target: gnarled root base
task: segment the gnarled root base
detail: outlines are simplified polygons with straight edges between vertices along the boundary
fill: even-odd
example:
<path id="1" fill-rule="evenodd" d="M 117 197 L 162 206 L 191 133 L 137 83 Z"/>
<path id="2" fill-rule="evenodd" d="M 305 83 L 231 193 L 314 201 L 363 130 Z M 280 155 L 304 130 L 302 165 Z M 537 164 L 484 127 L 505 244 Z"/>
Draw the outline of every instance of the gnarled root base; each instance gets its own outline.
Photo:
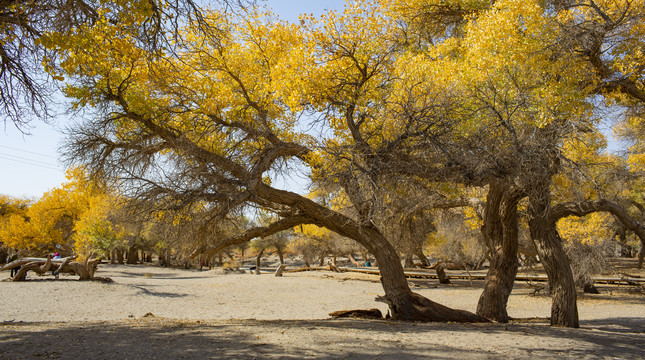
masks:
<path id="1" fill-rule="evenodd" d="M 392 319 L 408 321 L 439 322 L 483 323 L 490 322 L 488 319 L 467 311 L 450 308 L 432 301 L 416 293 L 411 292 L 407 301 L 388 302 L 393 313 Z"/>

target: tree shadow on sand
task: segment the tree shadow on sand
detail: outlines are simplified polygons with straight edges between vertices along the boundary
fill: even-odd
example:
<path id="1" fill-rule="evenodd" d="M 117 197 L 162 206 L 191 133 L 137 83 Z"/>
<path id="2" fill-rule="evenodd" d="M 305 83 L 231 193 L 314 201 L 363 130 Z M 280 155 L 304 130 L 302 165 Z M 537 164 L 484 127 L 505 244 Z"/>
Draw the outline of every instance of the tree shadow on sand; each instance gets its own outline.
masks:
<path id="1" fill-rule="evenodd" d="M 76 358 L 91 357 L 95 359 L 129 358 L 142 359 L 210 359 L 282 358 L 287 359 L 313 358 L 374 359 L 453 358 L 546 357 L 583 357 L 642 358 L 641 344 L 645 341 L 645 334 L 611 330 L 602 321 L 584 325 L 589 329 L 575 329 L 557 328 L 540 325 L 490 324 L 484 325 L 407 323 L 372 320 L 326 320 L 312 321 L 304 320 L 272 321 L 240 320 L 217 322 L 205 322 L 152 318 L 115 322 L 67 323 L 5 323 L 0 326 L 0 358 Z M 547 346 L 556 339 L 571 340 L 574 346 Z M 639 329 L 636 318 L 624 322 L 633 325 L 634 331 Z"/>

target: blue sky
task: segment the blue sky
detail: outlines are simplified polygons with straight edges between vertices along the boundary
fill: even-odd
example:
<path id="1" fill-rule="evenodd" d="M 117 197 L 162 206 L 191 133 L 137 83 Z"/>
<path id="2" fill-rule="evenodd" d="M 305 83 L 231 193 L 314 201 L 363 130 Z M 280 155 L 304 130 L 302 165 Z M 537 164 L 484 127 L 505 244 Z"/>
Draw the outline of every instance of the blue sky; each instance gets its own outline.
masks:
<path id="1" fill-rule="evenodd" d="M 65 170 L 58 158 L 58 148 L 63 140 L 63 136 L 61 132 L 70 122 L 66 116 L 59 116 L 54 123 L 49 125 L 36 121 L 32 123 L 33 128 L 29 129 L 30 135 L 24 135 L 10 123 L 6 123 L 0 131 L 0 169 L 2 169 L 0 179 L 0 194 L 16 196 L 39 197 L 45 192 L 60 185 L 65 179 L 64 174 Z M 284 19 L 297 22 L 299 14 L 306 13 L 322 14 L 326 9 L 341 9 L 345 0 L 314 1 L 310 0 L 266 0 L 259 2 L 272 8 L 274 12 Z"/>

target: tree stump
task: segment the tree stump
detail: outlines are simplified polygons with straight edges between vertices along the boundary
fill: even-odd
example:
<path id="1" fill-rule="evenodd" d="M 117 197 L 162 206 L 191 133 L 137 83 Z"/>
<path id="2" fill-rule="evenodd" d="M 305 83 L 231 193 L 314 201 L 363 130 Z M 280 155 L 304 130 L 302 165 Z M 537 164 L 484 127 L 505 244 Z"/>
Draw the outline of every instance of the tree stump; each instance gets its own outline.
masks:
<path id="1" fill-rule="evenodd" d="M 437 274 L 440 284 L 451 284 L 450 279 L 446 274 L 444 269 L 444 265 L 440 263 L 435 266 L 435 270 Z"/>

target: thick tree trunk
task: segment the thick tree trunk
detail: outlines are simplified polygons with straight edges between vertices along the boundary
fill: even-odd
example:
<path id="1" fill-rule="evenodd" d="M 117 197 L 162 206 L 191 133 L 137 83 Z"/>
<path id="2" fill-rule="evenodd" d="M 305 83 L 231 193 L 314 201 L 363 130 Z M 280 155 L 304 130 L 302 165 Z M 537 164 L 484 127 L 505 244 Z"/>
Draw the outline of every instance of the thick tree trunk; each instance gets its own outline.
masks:
<path id="1" fill-rule="evenodd" d="M 579 320 L 577 306 L 577 295 L 570 262 L 563 248 L 562 242 L 556 228 L 555 220 L 550 215 L 550 182 L 544 181 L 535 186 L 529 197 L 529 228 L 541 261 L 548 276 L 552 296 L 551 325 L 579 328 Z"/>
<path id="2" fill-rule="evenodd" d="M 452 309 L 434 302 L 412 292 L 409 287 L 407 279 L 403 271 L 398 254 L 392 245 L 370 221 L 359 223 L 339 213 L 325 207 L 295 193 L 272 188 L 258 180 L 251 187 L 260 197 L 296 207 L 313 222 L 339 234 L 355 240 L 373 254 L 378 264 L 381 277 L 381 281 L 385 294 L 384 299 L 388 305 L 393 319 L 416 321 L 456 322 L 487 322 L 488 320 L 480 316 L 466 311 Z"/>
<path id="3" fill-rule="evenodd" d="M 117 249 L 116 252 L 116 263 L 119 264 L 123 264 L 124 262 L 124 255 L 123 253 L 124 251 L 120 249 Z"/>
<path id="4" fill-rule="evenodd" d="M 139 259 L 138 249 L 134 246 L 132 246 L 128 249 L 126 263 L 129 264 L 137 264 Z"/>
<path id="5" fill-rule="evenodd" d="M 448 308 L 411 291 L 401 265 L 400 259 L 395 249 L 375 227 L 369 225 L 360 227 L 356 233 L 345 226 L 343 235 L 355 238 L 373 254 L 378 263 L 381 276 L 381 282 L 385 292 L 384 300 L 388 303 L 393 319 L 416 321 L 455 322 L 486 322 L 486 319 L 470 312 Z"/>
<path id="6" fill-rule="evenodd" d="M 479 299 L 477 310 L 478 315 L 498 322 L 505 323 L 509 321 L 508 315 L 506 310 L 508 299 L 512 291 L 518 268 L 517 256 L 518 250 L 518 231 L 517 204 L 521 196 L 519 191 L 510 187 L 506 183 L 496 182 L 489 185 L 482 232 L 490 257 L 490 266 L 486 277 L 484 289 Z"/>

